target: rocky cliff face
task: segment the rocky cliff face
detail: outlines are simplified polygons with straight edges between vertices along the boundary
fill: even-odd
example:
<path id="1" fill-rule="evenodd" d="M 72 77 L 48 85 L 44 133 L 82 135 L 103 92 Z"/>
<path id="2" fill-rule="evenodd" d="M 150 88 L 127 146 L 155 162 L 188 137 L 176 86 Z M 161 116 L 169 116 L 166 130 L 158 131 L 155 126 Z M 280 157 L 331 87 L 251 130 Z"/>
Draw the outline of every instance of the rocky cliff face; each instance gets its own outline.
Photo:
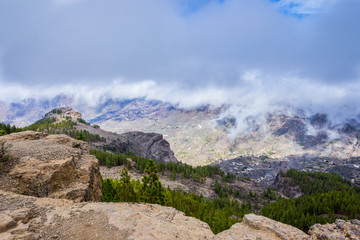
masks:
<path id="1" fill-rule="evenodd" d="M 336 226 L 328 225 L 322 230 L 323 226 L 315 225 L 308 235 L 295 228 L 264 217 L 251 214 L 245 216 L 242 223 L 237 223 L 228 230 L 216 235 L 212 233 L 208 225 L 192 217 L 187 217 L 182 213 L 172 208 L 149 204 L 134 203 L 111 203 L 89 202 L 84 201 L 99 201 L 101 197 L 101 188 L 99 182 L 99 174 L 97 160 L 88 154 L 89 148 L 86 143 L 72 139 L 64 135 L 50 135 L 34 132 L 22 132 L 1 137 L 0 141 L 5 141 L 12 158 L 6 162 L 1 162 L 0 181 L 0 239 L 146 239 L 251 239 L 323 239 L 325 231 L 331 232 L 334 228 L 343 230 L 338 234 L 345 234 L 342 239 L 355 239 L 360 231 L 360 226 L 357 221 L 343 222 L 337 222 Z"/>
<path id="2" fill-rule="evenodd" d="M 154 133 L 132 132 L 128 132 L 120 135 L 127 139 L 127 148 L 129 152 L 136 153 L 140 156 L 150 159 L 152 159 L 158 162 L 178 162 L 174 155 L 173 151 L 171 150 L 169 142 L 166 141 L 161 134 Z"/>

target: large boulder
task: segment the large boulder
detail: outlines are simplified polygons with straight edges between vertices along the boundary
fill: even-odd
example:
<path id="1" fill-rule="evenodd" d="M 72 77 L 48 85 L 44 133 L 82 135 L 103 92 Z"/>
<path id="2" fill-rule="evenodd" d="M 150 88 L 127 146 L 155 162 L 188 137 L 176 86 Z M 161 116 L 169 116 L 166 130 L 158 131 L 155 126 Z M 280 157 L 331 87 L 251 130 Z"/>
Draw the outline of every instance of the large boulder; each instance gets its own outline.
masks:
<path id="1" fill-rule="evenodd" d="M 100 201 L 102 196 L 101 193 L 101 187 L 100 176 L 97 159 L 93 156 L 89 154 L 89 148 L 87 143 L 73 139 L 65 135 L 51 135 L 30 131 L 11 134 L 0 137 L 0 142 L 4 142 L 7 148 L 7 152 L 12 157 L 6 162 L 2 163 L 0 171 L 0 189 L 31 196 L 71 199 L 78 202 L 83 201 Z"/>

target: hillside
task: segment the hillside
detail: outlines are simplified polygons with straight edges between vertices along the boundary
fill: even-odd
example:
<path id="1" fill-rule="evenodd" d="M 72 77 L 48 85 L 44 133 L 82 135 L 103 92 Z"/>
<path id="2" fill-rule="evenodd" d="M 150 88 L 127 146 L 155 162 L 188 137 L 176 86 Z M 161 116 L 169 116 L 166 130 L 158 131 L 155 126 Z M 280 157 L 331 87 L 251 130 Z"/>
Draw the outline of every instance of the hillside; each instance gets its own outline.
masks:
<path id="1" fill-rule="evenodd" d="M 56 134 L 65 134 L 77 139 L 86 141 L 90 144 L 90 148 L 109 150 L 122 153 L 135 153 L 139 156 L 144 157 L 151 158 L 159 162 L 178 162 L 173 153 L 168 142 L 163 137 L 161 134 L 153 133 L 146 133 L 137 131 L 133 131 L 121 134 L 117 134 L 100 129 L 98 125 L 91 125 L 82 118 L 82 114 L 68 107 L 64 107 L 54 109 L 45 114 L 44 117 L 29 126 L 12 130 L 9 125 L 7 126 L 3 124 L 1 125 L 8 133 L 17 131 L 30 130 Z"/>

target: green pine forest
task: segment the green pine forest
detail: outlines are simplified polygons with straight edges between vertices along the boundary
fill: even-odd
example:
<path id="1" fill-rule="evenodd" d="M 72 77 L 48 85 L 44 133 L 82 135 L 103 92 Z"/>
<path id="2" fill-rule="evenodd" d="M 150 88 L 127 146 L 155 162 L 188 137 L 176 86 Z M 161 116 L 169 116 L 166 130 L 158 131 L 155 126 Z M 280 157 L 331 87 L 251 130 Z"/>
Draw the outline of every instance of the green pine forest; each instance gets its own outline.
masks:
<path id="1" fill-rule="evenodd" d="M 107 202 L 138 202 L 153 203 L 173 207 L 189 216 L 195 217 L 203 221 L 208 223 L 214 233 L 220 232 L 229 228 L 246 214 L 250 212 L 251 205 L 249 203 L 245 204 L 241 204 L 236 200 L 225 197 L 220 198 L 216 198 L 212 200 L 206 199 L 202 196 L 184 192 L 177 190 L 165 189 L 159 180 L 156 164 L 153 160 L 148 160 L 144 170 L 145 174 L 141 181 L 131 180 L 126 168 L 123 168 L 120 179 L 102 179 L 102 191 L 103 197 L 102 201 Z"/>
<path id="2" fill-rule="evenodd" d="M 324 224 L 333 222 L 337 219 L 359 219 L 360 215 L 360 192 L 359 188 L 352 186 L 350 182 L 333 173 L 311 172 L 303 172 L 292 169 L 285 172 L 281 172 L 280 175 L 283 179 L 285 189 L 296 186 L 300 187 L 303 196 L 298 198 L 288 199 L 284 199 L 271 203 L 263 208 L 260 212 L 260 214 L 281 222 L 294 226 L 304 231 L 308 231 L 310 226 L 316 223 Z M 286 195 L 287 190 L 284 191 Z"/>

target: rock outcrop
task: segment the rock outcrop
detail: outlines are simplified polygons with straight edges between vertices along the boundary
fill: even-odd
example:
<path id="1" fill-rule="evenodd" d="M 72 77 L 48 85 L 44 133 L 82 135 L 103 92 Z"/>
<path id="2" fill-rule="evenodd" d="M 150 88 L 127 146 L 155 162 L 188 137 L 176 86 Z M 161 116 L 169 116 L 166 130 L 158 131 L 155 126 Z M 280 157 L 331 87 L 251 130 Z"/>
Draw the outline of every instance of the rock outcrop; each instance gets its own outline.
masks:
<path id="1" fill-rule="evenodd" d="M 147 158 L 152 159 L 158 162 L 178 162 L 174 155 L 173 151 L 171 150 L 169 142 L 166 141 L 161 134 L 153 133 L 146 133 L 140 132 L 134 131 L 136 132 L 130 132 L 121 134 L 127 141 L 127 150 L 130 152 L 137 153 L 137 155 Z"/>
<path id="2" fill-rule="evenodd" d="M 220 240 L 224 239 L 229 240 L 243 239 L 256 240 L 265 240 L 269 239 L 280 240 L 302 240 L 309 239 L 309 236 L 300 230 L 294 227 L 278 222 L 262 216 L 258 216 L 254 214 L 249 214 L 244 216 L 243 221 L 240 223 L 235 224 L 228 230 L 221 232 L 213 239 Z"/>
<path id="3" fill-rule="evenodd" d="M 78 202 L 83 201 L 101 201 L 101 191 L 100 176 L 97 159 L 93 156 L 89 154 L 89 148 L 86 142 L 75 140 L 65 135 L 51 135 L 30 131 L 25 131 L 0 137 L 0 142 L 5 142 L 5 146 L 10 146 L 7 150 L 11 156 L 10 160 L 2 164 L 0 171 L 0 189 L 31 196 L 71 199 Z"/>
<path id="4" fill-rule="evenodd" d="M 214 235 L 207 224 L 192 217 L 187 217 L 181 212 L 169 207 L 164 207 L 157 205 L 146 204 L 116 203 L 76 203 L 68 200 L 44 198 L 38 198 L 14 194 L 0 190 L 0 239 L 82 239 L 86 240 L 97 239 L 107 240 L 126 239 L 134 239 L 138 240 L 145 239 L 212 239 Z"/>
<path id="5" fill-rule="evenodd" d="M 333 240 L 337 239 L 346 240 L 359 240 L 360 238 L 360 221 L 356 219 L 346 221 L 338 219 L 335 223 L 323 225 L 317 224 L 314 225 L 310 228 L 309 233 L 311 236 L 310 240 L 321 239 L 326 239 Z"/>

